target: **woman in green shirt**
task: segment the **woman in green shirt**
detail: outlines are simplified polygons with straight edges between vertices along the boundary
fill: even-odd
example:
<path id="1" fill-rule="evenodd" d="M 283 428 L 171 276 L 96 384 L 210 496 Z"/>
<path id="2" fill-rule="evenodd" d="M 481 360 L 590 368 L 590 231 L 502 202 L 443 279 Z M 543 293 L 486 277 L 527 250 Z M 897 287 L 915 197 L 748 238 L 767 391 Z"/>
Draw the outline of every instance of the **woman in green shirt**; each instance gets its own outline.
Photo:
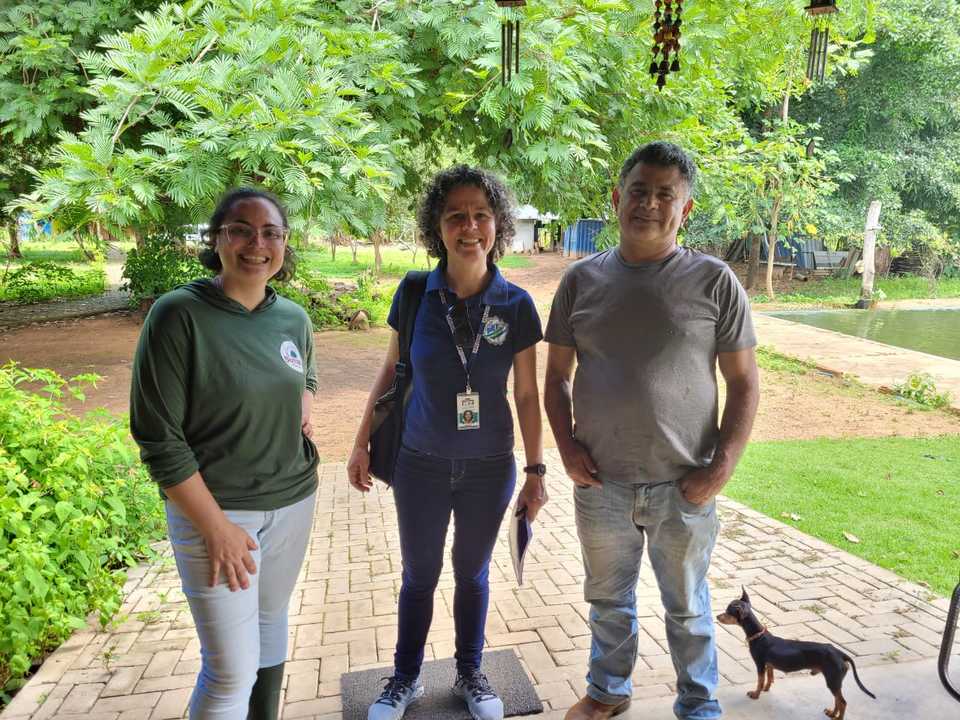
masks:
<path id="1" fill-rule="evenodd" d="M 260 190 L 240 189 L 223 196 L 209 223 L 209 243 L 199 258 L 218 274 L 174 289 L 157 300 L 146 318 L 134 359 L 131 395 L 131 429 L 145 463 L 165 500 L 170 540 L 201 643 L 202 665 L 190 705 L 191 719 L 273 720 L 276 716 L 287 646 L 287 606 L 308 545 L 317 485 L 317 452 L 311 440 L 310 410 L 316 388 L 312 327 L 304 311 L 269 288 L 268 280 L 290 278 L 294 266 L 285 211 L 277 199 Z"/>

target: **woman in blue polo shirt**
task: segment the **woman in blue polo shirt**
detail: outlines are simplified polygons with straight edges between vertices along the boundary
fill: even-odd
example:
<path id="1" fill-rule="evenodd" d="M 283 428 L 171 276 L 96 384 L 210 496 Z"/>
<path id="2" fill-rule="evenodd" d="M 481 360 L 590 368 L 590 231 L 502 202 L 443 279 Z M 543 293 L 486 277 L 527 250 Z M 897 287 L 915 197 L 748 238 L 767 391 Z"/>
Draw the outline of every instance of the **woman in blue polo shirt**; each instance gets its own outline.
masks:
<path id="1" fill-rule="evenodd" d="M 503 717 L 503 705 L 480 669 L 489 594 L 488 579 L 489 564 L 497 533 L 515 486 L 514 431 L 507 395 L 508 373 L 514 371 L 514 395 L 526 457 L 526 480 L 518 499 L 532 521 L 547 498 L 543 480 L 541 420 L 536 374 L 536 343 L 542 339 L 540 320 L 530 294 L 505 280 L 495 264 L 514 234 L 511 195 L 500 180 L 486 171 L 459 165 L 436 175 L 428 188 L 419 209 L 418 224 L 429 254 L 440 260 L 429 276 L 415 322 L 412 342 L 413 392 L 405 414 L 403 441 L 393 480 L 403 565 L 394 674 L 367 713 L 369 720 L 399 720 L 410 702 L 424 693 L 419 674 L 433 611 L 433 596 L 442 568 L 444 542 L 452 513 L 455 529 L 452 557 L 455 580 L 454 608 L 457 674 L 454 688 L 477 720 L 497 720 Z M 368 446 L 373 403 L 392 383 L 398 356 L 398 300 L 404 289 L 398 288 L 387 323 L 394 328 L 388 353 L 370 395 L 347 469 L 350 483 L 363 493 L 370 489 Z"/>

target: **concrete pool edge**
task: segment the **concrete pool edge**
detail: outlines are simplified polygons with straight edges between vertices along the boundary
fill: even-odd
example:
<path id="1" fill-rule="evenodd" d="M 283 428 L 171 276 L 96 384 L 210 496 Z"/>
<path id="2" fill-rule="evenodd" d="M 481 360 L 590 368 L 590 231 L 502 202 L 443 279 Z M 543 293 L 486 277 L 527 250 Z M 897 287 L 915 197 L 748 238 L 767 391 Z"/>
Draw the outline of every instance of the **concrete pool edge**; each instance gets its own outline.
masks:
<path id="1" fill-rule="evenodd" d="M 928 373 L 933 377 L 939 391 L 949 391 L 951 398 L 950 411 L 960 415 L 960 361 L 907 349 L 786 320 L 755 311 L 753 315 L 759 343 L 785 355 L 805 360 L 828 372 L 852 376 L 867 385 L 882 391 L 902 382 L 912 373 Z"/>
<path id="2" fill-rule="evenodd" d="M 944 358 L 960 362 L 960 307 L 952 306 L 927 307 L 913 306 L 901 307 L 864 310 L 848 309 L 809 309 L 769 310 L 762 313 L 772 317 L 912 351 Z"/>

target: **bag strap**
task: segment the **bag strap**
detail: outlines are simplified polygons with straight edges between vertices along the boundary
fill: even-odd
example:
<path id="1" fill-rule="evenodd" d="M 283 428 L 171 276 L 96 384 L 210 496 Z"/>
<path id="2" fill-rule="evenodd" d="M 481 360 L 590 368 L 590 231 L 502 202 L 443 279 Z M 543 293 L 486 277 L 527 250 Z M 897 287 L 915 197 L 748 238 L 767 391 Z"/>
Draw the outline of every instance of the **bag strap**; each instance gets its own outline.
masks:
<path id="1" fill-rule="evenodd" d="M 410 349 L 412 342 L 413 330 L 420 303 L 425 291 L 427 278 L 430 272 L 424 271 L 409 271 L 405 277 L 403 285 L 403 292 L 399 300 L 398 314 L 399 318 L 399 360 L 396 366 L 396 374 L 404 378 L 410 365 Z"/>

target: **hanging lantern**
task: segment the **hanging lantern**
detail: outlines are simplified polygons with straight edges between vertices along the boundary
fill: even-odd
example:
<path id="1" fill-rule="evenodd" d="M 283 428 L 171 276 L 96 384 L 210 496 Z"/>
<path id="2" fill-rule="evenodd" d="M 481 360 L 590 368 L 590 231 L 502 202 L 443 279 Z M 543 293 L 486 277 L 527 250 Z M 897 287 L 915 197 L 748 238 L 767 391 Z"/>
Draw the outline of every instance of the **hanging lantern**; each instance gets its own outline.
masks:
<path id="1" fill-rule="evenodd" d="M 509 82 L 514 72 L 519 73 L 520 65 L 520 19 L 513 21 L 507 20 L 501 23 L 501 82 L 503 86 Z M 512 8 L 521 7 L 526 4 L 526 0 L 496 0 L 496 4 L 501 8 Z"/>
<path id="2" fill-rule="evenodd" d="M 808 62 L 806 76 L 810 81 L 820 81 L 824 79 L 828 52 L 829 38 L 829 24 L 826 17 L 821 17 L 837 12 L 836 0 L 812 0 L 811 5 L 805 8 L 806 12 L 815 18 L 815 23 L 811 33 L 811 38 L 808 55 Z"/>
<path id="3" fill-rule="evenodd" d="M 656 82 L 658 89 L 662 89 L 666 83 L 666 76 L 671 72 L 678 72 L 680 68 L 679 58 L 681 29 L 682 0 L 655 0 L 653 35 L 652 58 L 649 72 L 651 76 L 656 76 Z"/>

